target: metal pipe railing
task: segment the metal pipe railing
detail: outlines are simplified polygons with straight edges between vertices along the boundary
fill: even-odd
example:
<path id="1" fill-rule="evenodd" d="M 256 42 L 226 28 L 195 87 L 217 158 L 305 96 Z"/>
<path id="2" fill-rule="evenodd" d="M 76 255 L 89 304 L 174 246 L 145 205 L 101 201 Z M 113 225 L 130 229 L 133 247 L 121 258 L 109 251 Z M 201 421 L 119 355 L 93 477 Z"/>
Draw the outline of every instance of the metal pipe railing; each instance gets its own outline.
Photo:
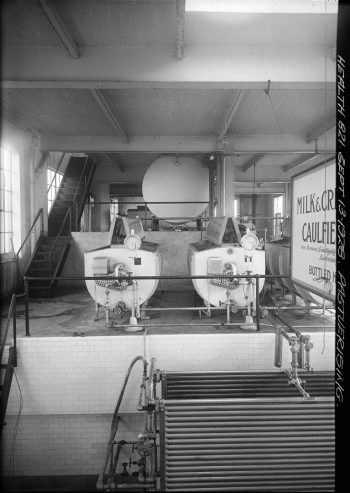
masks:
<path id="1" fill-rule="evenodd" d="M 79 188 L 80 190 L 81 183 L 84 177 L 86 181 L 86 169 L 89 159 L 87 156 L 86 158 L 82 172 L 80 176 L 79 181 L 77 186 L 72 200 L 72 204 L 75 204 L 76 209 L 75 222 L 75 226 L 76 230 L 78 230 L 78 226 L 77 221 L 78 223 L 77 212 L 76 198 Z M 86 184 L 85 182 L 85 186 L 86 188 Z"/>
<path id="2" fill-rule="evenodd" d="M 62 155 L 58 164 L 57 169 L 56 167 L 55 172 L 50 184 L 47 190 L 47 195 L 52 187 L 54 181 L 62 163 L 65 156 L 65 153 L 62 153 Z"/>
<path id="3" fill-rule="evenodd" d="M 14 366 L 17 366 L 17 341 L 16 318 L 16 294 L 12 294 L 8 315 L 5 326 L 4 330 L 2 332 L 2 337 L 0 349 L 0 361 L 1 363 L 9 331 L 11 319 L 12 319 L 13 348 L 14 352 Z"/>
<path id="4" fill-rule="evenodd" d="M 40 234 L 41 236 L 43 233 L 43 209 L 41 208 L 36 215 L 28 232 L 25 238 L 16 254 L 17 259 L 19 255 L 19 254 L 23 248 L 27 241 L 32 231 L 36 224 L 36 223 L 40 216 L 41 217 L 41 221 Z"/>
<path id="5" fill-rule="evenodd" d="M 52 254 L 59 238 L 61 235 L 66 224 L 68 217 L 69 219 L 69 234 L 71 233 L 72 229 L 72 214 L 71 207 L 69 207 L 65 215 L 58 233 L 56 236 L 52 246 L 49 252 L 49 263 L 51 268 L 52 260 Z"/>
<path id="6" fill-rule="evenodd" d="M 110 281 L 113 276 L 101 276 L 78 276 L 74 277 L 42 276 L 38 277 L 28 276 L 24 276 L 25 316 L 25 331 L 26 336 L 30 336 L 29 321 L 29 281 L 47 281 L 45 280 L 57 281 L 107 280 Z M 257 330 L 260 330 L 260 326 L 265 325 L 260 323 L 260 308 L 262 308 L 267 311 L 272 310 L 276 311 L 276 307 L 260 307 L 259 293 L 259 279 L 290 278 L 286 275 L 257 274 L 249 275 L 237 275 L 229 274 L 232 278 L 256 280 L 255 286 L 256 292 L 256 308 Z M 165 275 L 161 276 L 117 276 L 118 280 L 161 280 L 165 279 L 170 280 L 215 279 L 227 279 L 227 275 L 213 274 L 208 275 L 184 276 Z M 144 307 L 143 311 L 197 310 L 196 311 L 200 310 L 204 307 L 168 307 L 150 308 Z M 291 329 L 298 337 L 302 337 L 309 350 L 311 349 L 310 343 L 307 339 L 307 336 L 303 336 L 292 328 Z M 227 324 L 218 324 L 218 326 L 231 325 L 243 325 L 240 323 L 237 324 L 229 323 Z M 211 307 L 212 310 L 222 310 L 222 307 Z M 124 325 L 118 325 L 118 327 L 129 327 L 132 325 L 126 324 Z M 198 326 L 202 326 L 207 324 L 192 324 Z M 169 324 L 172 325 L 184 325 L 183 324 Z M 149 324 L 150 327 L 155 326 L 154 324 Z M 271 321 L 274 327 L 277 325 Z M 147 327 L 144 324 L 139 327 Z M 312 308 L 318 309 L 319 307 L 316 306 Z M 158 326 L 164 326 L 163 323 Z M 281 319 L 282 323 L 286 322 Z"/>
<path id="7" fill-rule="evenodd" d="M 286 278 L 290 278 L 290 276 L 284 275 L 261 274 L 245 275 L 229 274 L 229 276 L 221 274 L 211 274 L 207 275 L 183 276 L 168 275 L 158 276 L 118 276 L 114 278 L 121 280 L 151 280 L 156 279 L 160 280 L 164 279 L 173 280 L 206 279 L 214 279 L 218 278 L 227 279 L 227 277 L 241 279 L 239 278 L 250 279 L 255 279 Z M 25 279 L 30 280 L 69 280 L 73 281 L 86 280 L 111 280 L 115 276 L 100 276 L 79 276 L 71 277 L 73 276 L 63 277 L 47 276 L 45 277 L 41 276 L 37 277 L 29 276 L 25 276 Z"/>

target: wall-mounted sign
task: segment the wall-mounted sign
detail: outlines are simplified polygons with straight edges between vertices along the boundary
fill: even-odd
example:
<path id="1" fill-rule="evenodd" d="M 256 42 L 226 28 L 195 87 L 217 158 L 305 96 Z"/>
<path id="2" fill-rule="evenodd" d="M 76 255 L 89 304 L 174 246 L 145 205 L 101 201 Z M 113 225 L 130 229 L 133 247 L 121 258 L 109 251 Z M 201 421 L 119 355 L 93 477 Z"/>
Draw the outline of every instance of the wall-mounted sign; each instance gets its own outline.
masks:
<path id="1" fill-rule="evenodd" d="M 292 209 L 291 276 L 293 281 L 312 292 L 321 296 L 331 301 L 335 301 L 336 273 L 336 206 L 335 187 L 336 175 L 335 162 L 318 167 L 294 177 L 292 183 Z"/>

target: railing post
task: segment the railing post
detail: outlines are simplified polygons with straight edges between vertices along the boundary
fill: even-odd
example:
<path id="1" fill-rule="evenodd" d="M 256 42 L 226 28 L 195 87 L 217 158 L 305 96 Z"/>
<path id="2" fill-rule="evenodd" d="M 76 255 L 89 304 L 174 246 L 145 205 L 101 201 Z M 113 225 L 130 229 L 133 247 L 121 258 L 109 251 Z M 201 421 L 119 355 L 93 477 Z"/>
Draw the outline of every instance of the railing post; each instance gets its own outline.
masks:
<path id="1" fill-rule="evenodd" d="M 24 280 L 25 298 L 25 334 L 26 336 L 30 336 L 29 323 L 29 287 L 28 280 L 25 276 Z"/>
<path id="2" fill-rule="evenodd" d="M 283 337 L 281 333 L 281 328 L 277 326 L 276 325 L 275 334 L 275 356 L 274 363 L 275 367 L 281 368 L 282 364 L 282 353 L 283 341 Z"/>
<path id="3" fill-rule="evenodd" d="M 13 295 L 13 310 L 12 314 L 13 324 L 13 338 L 14 358 L 14 367 L 17 367 L 17 341 L 16 322 L 16 313 L 17 309 L 16 302 L 16 295 Z"/>

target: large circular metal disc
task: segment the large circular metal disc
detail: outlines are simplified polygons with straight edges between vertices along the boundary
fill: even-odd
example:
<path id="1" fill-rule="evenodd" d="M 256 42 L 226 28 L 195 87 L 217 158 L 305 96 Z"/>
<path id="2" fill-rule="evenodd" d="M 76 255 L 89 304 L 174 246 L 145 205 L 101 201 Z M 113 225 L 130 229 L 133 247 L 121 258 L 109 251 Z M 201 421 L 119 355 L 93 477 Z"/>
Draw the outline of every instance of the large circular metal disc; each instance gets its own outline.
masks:
<path id="1" fill-rule="evenodd" d="M 208 202 L 209 198 L 209 173 L 207 167 L 195 158 L 187 157 L 164 156 L 153 162 L 145 173 L 142 186 L 143 197 L 146 202 Z M 159 218 L 179 218 L 177 219 L 168 219 L 169 222 L 176 223 L 186 222 L 186 218 L 198 217 L 206 208 L 208 203 L 166 204 L 155 204 L 149 203 L 148 206 L 152 213 Z"/>

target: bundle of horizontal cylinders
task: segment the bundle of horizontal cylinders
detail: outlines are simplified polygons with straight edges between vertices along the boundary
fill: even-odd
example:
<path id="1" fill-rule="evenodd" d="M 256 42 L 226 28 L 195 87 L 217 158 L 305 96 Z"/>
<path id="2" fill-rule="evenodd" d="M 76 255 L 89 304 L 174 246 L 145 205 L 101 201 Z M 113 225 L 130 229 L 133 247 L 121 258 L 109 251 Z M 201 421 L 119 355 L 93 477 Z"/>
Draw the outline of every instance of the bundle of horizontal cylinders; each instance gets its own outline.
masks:
<path id="1" fill-rule="evenodd" d="M 288 384 L 288 376 L 281 371 L 261 372 L 204 372 L 163 373 L 162 399 L 159 413 L 161 457 L 161 491 L 331 491 L 334 487 L 334 400 L 333 396 L 334 374 L 330 372 L 306 373 L 301 376 L 311 395 L 316 391 L 317 398 L 303 399 L 295 387 Z"/>

